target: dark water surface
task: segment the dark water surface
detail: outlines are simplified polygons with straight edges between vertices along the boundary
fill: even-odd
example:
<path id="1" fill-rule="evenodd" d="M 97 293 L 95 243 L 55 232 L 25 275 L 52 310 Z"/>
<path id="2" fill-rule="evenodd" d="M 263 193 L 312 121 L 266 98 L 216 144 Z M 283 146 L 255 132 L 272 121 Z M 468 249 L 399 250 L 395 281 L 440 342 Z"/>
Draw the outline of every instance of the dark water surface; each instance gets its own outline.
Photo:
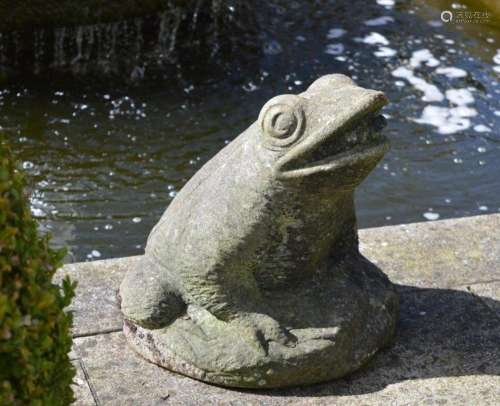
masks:
<path id="1" fill-rule="evenodd" d="M 387 136 L 392 140 L 392 150 L 357 192 L 357 204 L 360 227 L 367 227 L 500 211 L 500 49 L 500 34 L 493 16 L 483 23 L 444 24 L 439 20 L 443 1 L 394 3 L 390 0 L 375 2 L 319 1 L 283 2 L 284 7 L 270 6 L 259 20 L 268 27 L 261 30 L 262 54 L 251 56 L 231 55 L 217 75 L 194 81 L 180 75 L 132 86 L 119 86 L 106 83 L 62 84 L 54 77 L 9 85 L 0 90 L 0 122 L 33 182 L 32 209 L 45 230 L 52 232 L 55 244 L 69 246 L 69 261 L 114 257 L 141 253 L 148 233 L 176 193 L 195 172 L 221 148 L 255 120 L 262 105 L 275 94 L 301 92 L 320 75 L 335 72 L 348 74 L 364 86 L 384 90 L 393 103 L 383 110 L 388 119 Z"/>

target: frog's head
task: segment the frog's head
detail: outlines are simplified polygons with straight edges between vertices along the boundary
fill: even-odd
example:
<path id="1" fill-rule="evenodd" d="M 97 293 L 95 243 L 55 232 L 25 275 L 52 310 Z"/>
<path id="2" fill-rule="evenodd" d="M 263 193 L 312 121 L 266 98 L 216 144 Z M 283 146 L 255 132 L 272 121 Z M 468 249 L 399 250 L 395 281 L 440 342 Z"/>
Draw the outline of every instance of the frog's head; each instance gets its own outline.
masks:
<path id="1" fill-rule="evenodd" d="M 341 186 L 356 186 L 365 178 L 388 149 L 388 141 L 380 132 L 386 122 L 378 112 L 388 102 L 384 93 L 359 87 L 345 75 L 335 74 L 321 77 L 312 84 L 305 92 L 298 95 L 282 95 L 275 97 L 265 104 L 259 115 L 260 144 L 266 152 L 270 164 L 276 177 L 281 180 L 297 180 L 327 177 L 328 182 Z"/>

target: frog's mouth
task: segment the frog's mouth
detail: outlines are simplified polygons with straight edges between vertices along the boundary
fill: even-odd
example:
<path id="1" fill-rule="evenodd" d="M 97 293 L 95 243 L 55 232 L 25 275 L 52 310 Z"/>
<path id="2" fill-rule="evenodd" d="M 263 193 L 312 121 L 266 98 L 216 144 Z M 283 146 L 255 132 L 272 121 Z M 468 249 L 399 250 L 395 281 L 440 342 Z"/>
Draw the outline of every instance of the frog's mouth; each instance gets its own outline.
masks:
<path id="1" fill-rule="evenodd" d="M 387 151 L 388 145 L 388 140 L 380 131 L 385 127 L 386 121 L 382 115 L 375 115 L 370 117 L 365 117 L 365 121 L 354 129 L 346 132 L 340 137 L 336 137 L 335 142 L 324 144 L 310 154 L 310 162 L 303 167 L 304 170 L 326 170 L 354 164 L 365 159 L 382 155 Z"/>
<path id="2" fill-rule="evenodd" d="M 348 112 L 349 116 L 344 119 L 337 114 L 331 125 L 327 125 L 309 139 L 304 141 L 304 145 L 298 145 L 296 151 L 291 151 L 290 156 L 284 158 L 281 163 L 280 172 L 281 178 L 294 178 L 307 176 L 316 173 L 332 172 L 339 169 L 366 166 L 369 172 L 388 150 L 389 146 L 388 140 L 381 132 L 386 123 L 385 118 L 380 114 L 380 110 L 388 101 L 382 93 L 378 92 L 370 94 L 368 98 L 358 103 L 357 108 Z"/>

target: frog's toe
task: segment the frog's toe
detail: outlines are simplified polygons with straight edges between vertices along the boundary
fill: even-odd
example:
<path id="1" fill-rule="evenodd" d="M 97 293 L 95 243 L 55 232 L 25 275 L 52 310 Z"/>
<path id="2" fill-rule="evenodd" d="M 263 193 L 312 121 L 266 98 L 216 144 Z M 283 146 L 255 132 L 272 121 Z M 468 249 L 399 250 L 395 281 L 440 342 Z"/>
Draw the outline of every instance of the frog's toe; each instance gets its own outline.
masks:
<path id="1" fill-rule="evenodd" d="M 150 261 L 144 258 L 135 269 L 128 271 L 120 286 L 119 294 L 121 301 L 121 309 L 125 319 L 146 328 L 158 328 L 166 326 L 182 314 L 185 309 L 185 304 L 181 298 L 171 286 L 161 278 L 161 274 L 157 266 Z"/>
<path id="2" fill-rule="evenodd" d="M 276 320 L 266 315 L 253 313 L 255 314 L 247 314 L 236 321 L 247 329 L 247 337 L 250 337 L 251 341 L 258 345 L 266 352 L 268 351 L 269 342 L 273 341 L 286 346 L 291 347 L 295 346 L 297 342 L 297 337 L 282 327 L 280 325 Z"/>
<path id="3" fill-rule="evenodd" d="M 269 326 L 259 327 L 258 328 L 267 342 L 273 341 L 286 346 L 291 347 L 295 346 L 297 342 L 297 337 L 284 328 L 283 328 L 278 325 L 267 327 Z"/>

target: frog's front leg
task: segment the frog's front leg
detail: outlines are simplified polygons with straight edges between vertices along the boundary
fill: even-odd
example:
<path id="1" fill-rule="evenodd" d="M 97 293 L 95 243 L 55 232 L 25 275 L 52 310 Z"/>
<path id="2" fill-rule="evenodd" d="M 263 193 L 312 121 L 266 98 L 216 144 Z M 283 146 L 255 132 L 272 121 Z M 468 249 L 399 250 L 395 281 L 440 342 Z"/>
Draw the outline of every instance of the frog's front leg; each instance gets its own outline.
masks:
<path id="1" fill-rule="evenodd" d="M 173 321 L 183 313 L 185 308 L 185 304 L 176 290 L 168 281 L 160 266 L 145 256 L 143 256 L 136 267 L 128 271 L 120 286 L 119 295 L 121 303 L 120 306 L 125 319 L 146 328 L 158 328 L 166 326 Z"/>
<path id="2" fill-rule="evenodd" d="M 247 337 L 258 347 L 267 352 L 268 342 L 273 341 L 292 347 L 296 341 L 296 337 L 281 326 L 279 322 L 267 314 L 265 300 L 252 277 L 240 278 L 237 287 L 234 283 L 227 284 L 229 278 L 223 278 L 226 284 L 211 278 L 204 279 L 203 282 L 193 283 L 196 278 L 190 278 L 186 285 L 190 287 L 187 303 L 192 303 L 205 309 L 218 319 L 227 323 L 233 328 L 240 330 L 242 337 Z"/>

